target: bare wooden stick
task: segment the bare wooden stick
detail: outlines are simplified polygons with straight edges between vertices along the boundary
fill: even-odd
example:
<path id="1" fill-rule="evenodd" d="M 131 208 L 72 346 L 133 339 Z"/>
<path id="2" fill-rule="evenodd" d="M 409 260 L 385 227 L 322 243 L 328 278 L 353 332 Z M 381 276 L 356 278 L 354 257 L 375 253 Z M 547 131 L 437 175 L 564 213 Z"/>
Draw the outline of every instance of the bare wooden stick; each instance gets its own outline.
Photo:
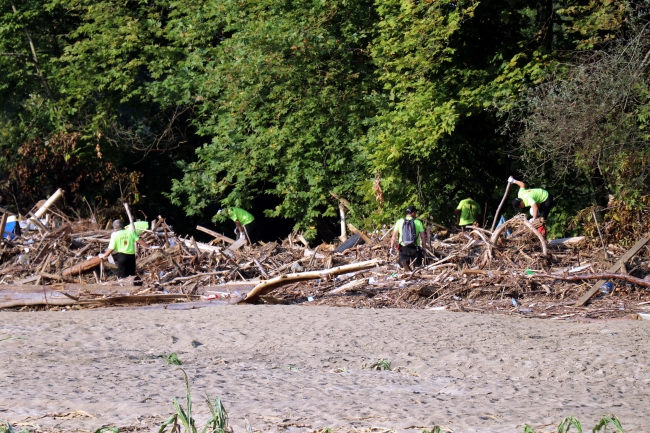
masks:
<path id="1" fill-rule="evenodd" d="M 508 182 L 506 190 L 496 212 L 493 223 L 491 227 L 491 231 L 493 232 L 495 228 L 500 212 L 507 198 L 511 184 L 512 183 Z"/>
<path id="2" fill-rule="evenodd" d="M 229 244 L 234 244 L 236 241 L 226 236 L 206 228 L 199 225 L 197 225 L 196 229 L 212 236 Z"/>
<path id="3" fill-rule="evenodd" d="M 583 274 L 573 275 L 550 274 L 536 273 L 530 277 L 535 278 L 549 278 L 566 281 L 578 281 L 592 279 L 604 280 L 613 279 L 620 279 L 645 287 L 650 287 L 650 281 L 631 276 L 631 275 L 623 273 L 602 272 L 602 273 Z"/>
<path id="4" fill-rule="evenodd" d="M 130 211 L 129 205 L 126 203 L 124 203 L 124 205 L 129 221 L 131 229 L 132 230 L 135 232 L 134 220 Z"/>

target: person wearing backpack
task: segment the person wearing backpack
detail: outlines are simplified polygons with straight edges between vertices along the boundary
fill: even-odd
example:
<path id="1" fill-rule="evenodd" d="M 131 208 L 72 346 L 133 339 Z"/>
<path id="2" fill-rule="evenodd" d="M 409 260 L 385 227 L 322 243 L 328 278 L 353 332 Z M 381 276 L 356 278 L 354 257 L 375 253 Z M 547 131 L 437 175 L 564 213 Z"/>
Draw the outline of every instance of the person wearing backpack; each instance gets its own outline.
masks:
<path id="1" fill-rule="evenodd" d="M 395 225 L 391 239 L 391 252 L 396 244 L 399 251 L 399 256 L 398 261 L 406 271 L 411 271 L 411 264 L 417 267 L 421 266 L 422 262 L 422 247 L 424 244 L 424 234 L 425 230 L 422 222 L 416 218 L 417 212 L 416 207 L 411 205 L 406 208 L 406 213 L 405 217 L 398 220 Z"/>

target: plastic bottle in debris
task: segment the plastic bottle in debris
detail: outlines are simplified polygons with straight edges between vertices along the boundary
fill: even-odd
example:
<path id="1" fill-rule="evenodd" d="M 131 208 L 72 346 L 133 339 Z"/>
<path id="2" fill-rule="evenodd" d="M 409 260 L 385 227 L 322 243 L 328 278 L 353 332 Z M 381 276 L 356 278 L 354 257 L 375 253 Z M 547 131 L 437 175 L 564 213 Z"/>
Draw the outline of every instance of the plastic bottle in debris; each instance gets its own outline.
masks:
<path id="1" fill-rule="evenodd" d="M 29 264 L 29 256 L 26 254 L 20 254 L 18 257 L 18 263 L 22 265 L 26 265 Z"/>
<path id="2" fill-rule="evenodd" d="M 611 282 L 606 282 L 606 283 L 602 285 L 600 289 L 602 293 L 603 293 L 607 294 L 612 292 L 614 287 L 613 283 Z"/>

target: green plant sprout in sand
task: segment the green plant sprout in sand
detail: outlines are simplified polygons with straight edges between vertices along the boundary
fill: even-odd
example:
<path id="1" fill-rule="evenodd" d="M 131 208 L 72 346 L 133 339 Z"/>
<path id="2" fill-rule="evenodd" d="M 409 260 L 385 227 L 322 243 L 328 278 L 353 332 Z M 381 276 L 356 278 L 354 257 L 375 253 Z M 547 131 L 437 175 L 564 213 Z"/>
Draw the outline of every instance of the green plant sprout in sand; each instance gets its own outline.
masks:
<path id="1" fill-rule="evenodd" d="M 605 416 L 596 424 L 591 433 L 607 433 L 607 426 L 612 423 L 618 433 L 625 433 L 620 422 L 614 415 L 610 416 Z M 569 433 L 571 427 L 575 427 L 576 433 L 583 433 L 582 424 L 573 416 L 564 419 L 558 427 L 558 433 Z M 524 433 L 536 433 L 527 423 L 524 427 Z"/>
<path id="2" fill-rule="evenodd" d="M 182 368 L 186 387 L 186 409 L 183 408 L 175 396 L 172 402 L 176 412 L 160 426 L 158 433 L 164 433 L 169 429 L 169 433 L 197 433 L 198 431 L 196 427 L 194 418 L 192 416 L 192 405 L 189 382 L 187 374 Z M 228 415 L 222 404 L 221 400 L 217 397 L 212 404 L 206 393 L 206 401 L 211 413 L 211 417 L 203 428 L 202 433 L 230 433 L 232 432 L 228 425 Z"/>
<path id="3" fill-rule="evenodd" d="M 177 352 L 173 352 L 166 357 L 166 361 L 167 365 L 182 365 L 182 363 L 179 359 L 176 353 Z"/>
<path id="4" fill-rule="evenodd" d="M 366 364 L 363 366 L 373 370 L 379 370 L 392 371 L 391 364 L 389 360 L 383 358 L 376 361 L 372 361 L 368 364 Z"/>

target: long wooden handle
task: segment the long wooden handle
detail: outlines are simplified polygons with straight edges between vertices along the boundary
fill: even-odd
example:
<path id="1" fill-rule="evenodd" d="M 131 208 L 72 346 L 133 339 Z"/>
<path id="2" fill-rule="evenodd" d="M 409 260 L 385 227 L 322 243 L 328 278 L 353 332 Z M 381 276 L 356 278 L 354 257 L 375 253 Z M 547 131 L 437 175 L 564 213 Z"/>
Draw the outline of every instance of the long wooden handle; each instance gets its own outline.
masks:
<path id="1" fill-rule="evenodd" d="M 126 203 L 124 203 L 124 206 L 126 210 L 129 220 L 131 229 L 135 232 L 134 220 L 130 211 L 129 205 Z"/>
<path id="2" fill-rule="evenodd" d="M 490 231 L 493 232 L 495 228 L 500 212 L 506 199 L 508 195 L 511 184 L 509 181 L 504 195 L 496 212 L 492 226 Z"/>

